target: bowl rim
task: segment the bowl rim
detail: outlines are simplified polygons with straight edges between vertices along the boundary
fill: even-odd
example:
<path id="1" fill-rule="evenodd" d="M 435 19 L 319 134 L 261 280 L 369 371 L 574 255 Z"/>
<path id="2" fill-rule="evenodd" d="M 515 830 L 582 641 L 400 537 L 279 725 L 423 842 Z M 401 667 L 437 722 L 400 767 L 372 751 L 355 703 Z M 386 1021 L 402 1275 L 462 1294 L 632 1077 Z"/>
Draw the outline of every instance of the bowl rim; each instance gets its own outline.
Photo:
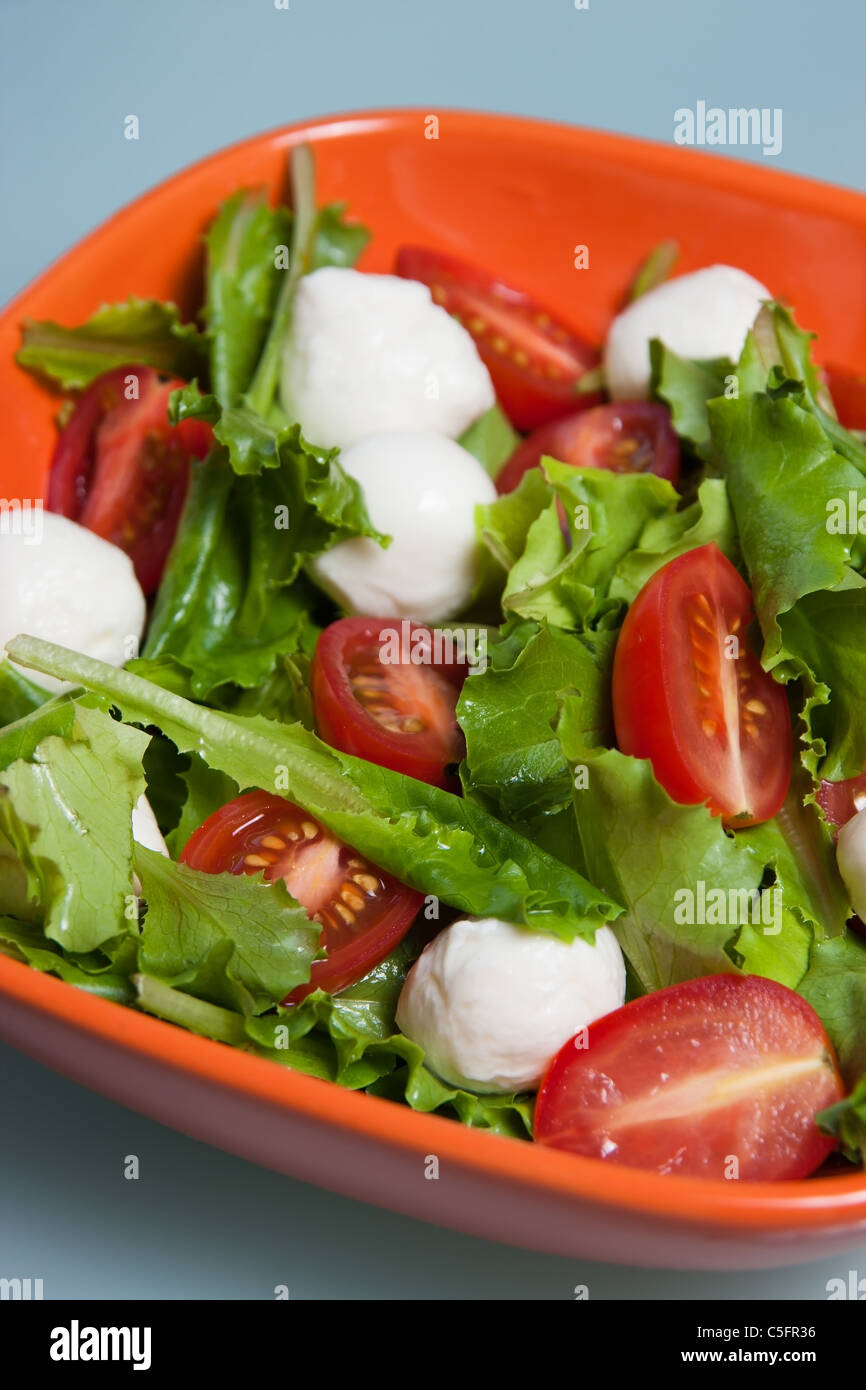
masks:
<path id="1" fill-rule="evenodd" d="M 443 106 L 434 114 L 455 123 L 454 135 L 487 136 L 504 128 L 555 149 L 579 144 L 583 151 L 599 158 L 612 157 L 619 166 L 681 177 L 687 173 L 692 182 L 750 195 L 765 203 L 845 217 L 866 223 L 866 193 L 783 169 L 722 154 L 714 150 L 683 146 L 544 118 Z M 380 130 L 409 130 L 428 114 L 423 107 L 397 107 L 352 111 L 312 117 L 240 138 L 175 171 L 114 211 L 55 258 L 0 307 L 0 318 L 6 318 L 26 297 L 45 284 L 68 257 L 91 256 L 147 203 L 152 206 L 169 197 L 191 176 L 265 144 L 288 150 L 295 144 L 368 134 Z"/>
<path id="2" fill-rule="evenodd" d="M 0 995 L 43 1013 L 98 1040 L 214 1085 L 406 1152 L 432 1151 L 471 1171 L 571 1201 L 582 1201 L 622 1212 L 663 1219 L 679 1226 L 785 1233 L 853 1226 L 866 1220 L 866 1172 L 770 1183 L 734 1182 L 660 1174 L 560 1152 L 544 1146 L 504 1137 L 288 1069 L 190 1032 L 130 1007 L 97 997 L 5 955 L 0 955 Z M 504 130 L 553 150 L 579 147 L 592 156 L 612 159 L 621 167 L 672 175 L 750 195 L 766 204 L 817 211 L 866 224 L 866 194 L 786 171 L 718 154 L 565 123 L 509 114 L 442 107 L 435 114 L 454 123 L 453 135 L 500 139 Z M 157 207 L 199 172 L 268 144 L 278 151 L 299 143 L 417 127 L 427 113 L 418 106 L 317 116 L 240 139 L 175 172 L 117 210 L 59 256 L 0 309 L 0 320 L 10 320 L 34 291 L 42 288 L 66 262 L 97 259 L 102 249 L 144 206 Z"/>

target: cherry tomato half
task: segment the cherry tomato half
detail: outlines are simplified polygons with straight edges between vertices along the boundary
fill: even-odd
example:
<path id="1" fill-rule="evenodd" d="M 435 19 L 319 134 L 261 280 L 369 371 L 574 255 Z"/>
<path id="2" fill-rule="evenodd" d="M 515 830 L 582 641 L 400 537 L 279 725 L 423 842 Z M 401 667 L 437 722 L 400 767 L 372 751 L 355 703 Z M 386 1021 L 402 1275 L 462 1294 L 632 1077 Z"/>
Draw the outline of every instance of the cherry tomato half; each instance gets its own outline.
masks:
<path id="1" fill-rule="evenodd" d="M 333 836 L 302 809 L 283 799 L 260 790 L 243 794 L 212 814 L 192 835 L 179 858 L 190 867 L 208 873 L 263 873 L 266 880 L 283 879 L 290 893 L 322 927 L 321 943 L 327 951 L 327 958 L 313 963 L 310 982 L 293 990 L 285 1002 L 296 1003 L 318 988 L 335 994 L 353 984 L 387 956 L 407 932 L 423 900 L 423 895 L 391 878 Z"/>
<path id="2" fill-rule="evenodd" d="M 312 687 L 317 729 L 322 738 L 336 748 L 425 782 L 448 788 L 455 786 L 455 777 L 447 770 L 462 759 L 466 747 L 454 713 L 457 699 L 468 668 L 447 632 L 435 633 L 420 623 L 383 618 L 355 617 L 338 620 L 325 629 L 318 640 L 312 668 Z"/>
<path id="3" fill-rule="evenodd" d="M 818 1131 L 815 1115 L 845 1094 L 833 1050 L 816 1013 L 804 999 L 781 984 L 760 977 L 719 974 L 671 986 L 636 1000 L 603 1017 L 563 1047 L 550 1064 L 538 1094 L 534 1125 L 536 1141 L 567 1151 L 653 1171 L 721 1179 L 772 1180 L 804 1178 L 816 1170 L 835 1146 L 832 1139 Z"/>
<path id="4" fill-rule="evenodd" d="M 680 445 L 665 407 L 656 403 L 635 401 L 603 404 L 542 426 L 527 437 L 512 454 L 496 479 L 497 490 L 502 494 L 512 491 L 529 468 L 536 467 L 544 455 L 575 466 L 596 467 L 620 473 L 651 472 L 677 485 L 680 472 Z"/>
<path id="5" fill-rule="evenodd" d="M 713 543 L 676 557 L 653 575 L 638 595 L 625 618 L 616 649 L 613 672 L 613 712 L 618 745 L 623 753 L 650 759 L 657 779 L 675 801 L 687 804 L 705 803 L 729 825 L 746 826 L 768 820 L 778 812 L 787 794 L 792 768 L 791 720 L 785 689 L 763 670 L 747 643 L 747 630 L 753 618 L 751 595 L 741 576 Z"/>
<path id="6" fill-rule="evenodd" d="M 187 490 L 190 457 L 205 458 L 213 443 L 210 425 L 190 420 L 171 427 L 167 414 L 169 394 L 184 383 L 178 379 L 162 377 L 149 366 L 120 367 L 96 379 L 82 394 L 57 443 L 49 474 L 45 506 L 74 520 L 125 550 L 133 562 L 138 579 L 146 595 L 156 590 L 173 540 Z"/>
<path id="7" fill-rule="evenodd" d="M 472 336 L 491 377 L 498 400 L 516 428 L 524 431 L 580 409 L 581 400 L 573 389 L 588 368 L 597 364 L 599 354 L 573 331 L 526 294 L 507 285 L 491 274 L 444 253 L 407 245 L 398 252 L 396 270 L 402 277 L 418 280 L 430 287 L 434 301 L 456 317 Z M 585 409 L 599 401 L 597 394 L 582 398 Z"/>

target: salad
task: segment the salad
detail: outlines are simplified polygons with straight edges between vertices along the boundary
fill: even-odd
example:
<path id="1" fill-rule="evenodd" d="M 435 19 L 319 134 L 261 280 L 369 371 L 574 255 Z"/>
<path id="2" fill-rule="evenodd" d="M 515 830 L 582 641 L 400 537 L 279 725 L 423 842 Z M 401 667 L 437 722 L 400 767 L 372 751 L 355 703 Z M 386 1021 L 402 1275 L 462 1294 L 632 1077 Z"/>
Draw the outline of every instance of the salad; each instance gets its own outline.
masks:
<path id="1" fill-rule="evenodd" d="M 615 1163 L 712 1178 L 776 1180 L 866 1161 L 866 498 L 866 381 L 815 365 L 812 339 L 767 286 L 729 265 L 673 275 L 677 248 L 666 242 L 642 265 L 597 350 L 579 334 L 580 303 L 549 308 L 495 275 L 430 248 L 403 247 L 389 276 L 354 269 L 371 235 L 338 205 L 316 207 L 312 152 L 292 153 L 290 206 L 242 188 L 217 209 L 205 239 L 204 299 L 197 322 L 183 322 L 174 304 L 138 299 L 103 306 L 83 325 L 25 322 L 18 362 L 59 392 L 58 437 L 43 500 L 5 515 L 0 541 L 0 951 L 78 987 L 283 1066 L 481 1128 Z"/>

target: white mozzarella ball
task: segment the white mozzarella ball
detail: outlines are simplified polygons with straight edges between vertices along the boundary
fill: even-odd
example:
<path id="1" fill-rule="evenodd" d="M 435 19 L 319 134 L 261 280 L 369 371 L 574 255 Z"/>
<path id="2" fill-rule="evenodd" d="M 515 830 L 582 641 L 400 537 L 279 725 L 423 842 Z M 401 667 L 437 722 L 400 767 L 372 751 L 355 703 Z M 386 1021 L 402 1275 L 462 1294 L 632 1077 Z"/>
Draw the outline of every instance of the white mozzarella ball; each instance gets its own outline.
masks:
<path id="1" fill-rule="evenodd" d="M 160 830 L 152 808 L 145 794 L 141 794 L 132 811 L 132 834 L 135 841 L 142 846 L 157 852 L 166 857 L 170 857 L 165 841 Z"/>
<path id="2" fill-rule="evenodd" d="M 0 531 L 0 646 L 4 647 L 15 635 L 28 634 L 58 644 L 113 665 L 122 665 L 129 657 L 145 626 L 146 602 L 129 557 L 122 550 L 73 521 L 45 510 L 34 521 L 31 534 L 16 533 L 11 525 Z M 55 691 L 68 687 L 49 676 L 28 674 L 45 688 Z"/>
<path id="3" fill-rule="evenodd" d="M 866 921 L 866 806 L 857 812 L 839 831 L 836 850 L 838 867 L 849 893 L 854 912 L 862 919 Z"/>
<path id="4" fill-rule="evenodd" d="M 468 603 L 477 577 L 477 545 L 474 520 L 475 506 L 495 501 L 496 487 L 479 462 L 453 440 L 433 433 L 407 432 L 371 436 L 347 449 L 340 459 L 344 469 L 361 484 L 372 524 L 393 539 L 385 550 L 370 538 L 357 538 L 342 542 L 310 563 L 309 570 L 316 582 L 349 612 L 433 622 L 457 616 Z"/>
<path id="5" fill-rule="evenodd" d="M 302 278 L 296 292 L 291 327 L 287 336 L 282 377 L 282 403 L 290 418 L 299 422 L 306 437 L 315 445 L 345 447 L 370 434 L 386 431 L 428 430 L 456 438 L 495 402 L 490 377 L 468 332 L 442 308 L 434 304 L 427 286 L 395 276 L 366 274 L 345 268 L 323 268 Z"/>
<path id="6" fill-rule="evenodd" d="M 578 937 L 570 945 L 551 935 L 528 930 L 491 918 L 463 918 L 443 930 L 425 949 L 406 978 L 395 1015 L 400 1029 L 425 1050 L 427 1064 L 445 1081 L 478 1093 L 504 1093 L 537 1087 L 548 1063 L 567 1041 L 594 1020 L 624 1004 L 626 967 L 617 941 L 609 926 L 598 929 L 594 945 Z"/>
<path id="7" fill-rule="evenodd" d="M 653 338 L 661 339 L 665 346 L 685 358 L 705 360 L 726 357 L 736 362 L 763 301 L 773 298 L 769 290 L 754 278 L 736 267 L 716 265 L 671 280 L 641 296 L 613 320 L 604 348 L 604 366 L 607 389 L 613 400 L 642 399 L 648 397 L 651 371 L 649 345 Z"/>

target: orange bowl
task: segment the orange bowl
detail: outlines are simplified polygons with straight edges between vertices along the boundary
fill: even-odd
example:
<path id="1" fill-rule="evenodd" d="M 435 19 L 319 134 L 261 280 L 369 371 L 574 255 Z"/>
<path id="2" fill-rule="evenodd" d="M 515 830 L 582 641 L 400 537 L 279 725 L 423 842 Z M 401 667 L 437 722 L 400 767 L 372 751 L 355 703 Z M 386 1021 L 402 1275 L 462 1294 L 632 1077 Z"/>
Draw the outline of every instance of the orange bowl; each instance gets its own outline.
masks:
<path id="1" fill-rule="evenodd" d="M 219 201 L 242 184 L 266 184 L 275 195 L 284 185 L 286 151 L 302 140 L 316 146 L 320 198 L 343 200 L 375 232 L 363 268 L 389 271 L 401 242 L 427 243 L 488 266 L 553 306 L 591 338 L 599 340 L 636 267 L 655 243 L 672 235 L 681 245 L 683 271 L 720 260 L 742 266 L 795 306 L 800 323 L 818 332 L 821 359 L 852 370 L 866 368 L 866 196 L 698 152 L 536 121 L 464 112 L 441 113 L 438 140 L 426 139 L 424 112 L 409 110 L 321 119 L 257 137 L 218 153 L 155 188 L 91 234 L 6 308 L 0 319 L 0 431 L 4 495 L 39 497 L 52 448 L 56 400 L 13 363 L 22 318 L 33 315 L 75 324 L 106 302 L 134 295 L 173 299 L 191 316 L 198 306 L 201 236 Z M 344 1194 L 477 1235 L 551 1253 L 645 1265 L 720 1269 L 783 1265 L 847 1249 L 866 1232 L 866 1173 L 766 1185 L 661 1177 L 502 1138 L 286 1070 L 86 993 L 0 956 L 0 1037 L 55 1069 L 131 1108 L 258 1163 Z M 575 247 L 587 247 L 589 268 L 575 270 Z M 430 1155 L 438 1157 L 438 1180 L 427 1179 Z"/>

